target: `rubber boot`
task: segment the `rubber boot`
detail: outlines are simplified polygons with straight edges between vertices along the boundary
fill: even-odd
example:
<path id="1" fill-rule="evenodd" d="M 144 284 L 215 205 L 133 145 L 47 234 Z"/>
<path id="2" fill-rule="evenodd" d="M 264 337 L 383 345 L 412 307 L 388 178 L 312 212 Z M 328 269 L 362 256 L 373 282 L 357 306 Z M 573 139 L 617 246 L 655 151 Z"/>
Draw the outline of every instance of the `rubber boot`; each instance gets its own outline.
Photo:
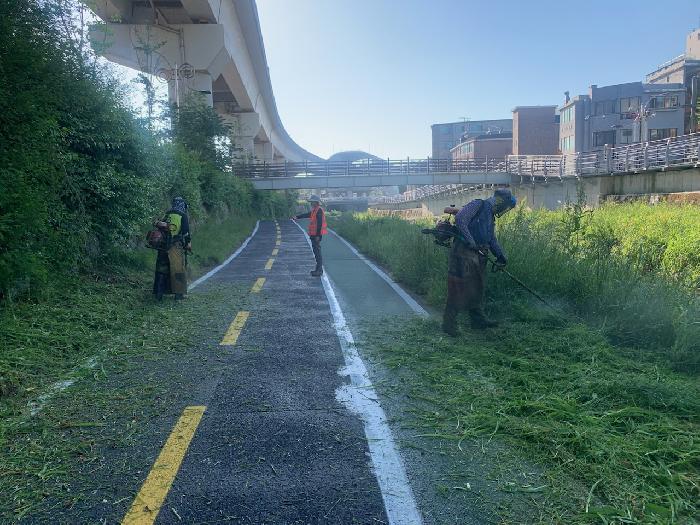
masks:
<path id="1" fill-rule="evenodd" d="M 158 302 L 162 301 L 164 293 L 163 293 L 165 286 L 165 282 L 167 277 L 163 274 L 156 274 L 154 290 L 155 297 Z"/>
<path id="2" fill-rule="evenodd" d="M 315 277 L 319 277 L 323 275 L 323 269 L 321 268 L 317 268 L 311 272 L 311 276 Z"/>
<path id="3" fill-rule="evenodd" d="M 184 294 L 175 294 L 175 300 L 183 300 L 184 298 Z"/>
<path id="4" fill-rule="evenodd" d="M 443 318 L 442 329 L 445 333 L 451 337 L 455 337 L 458 335 L 457 324 L 457 311 L 453 308 L 446 307 L 444 313 Z"/>
<path id="5" fill-rule="evenodd" d="M 498 322 L 492 320 L 486 317 L 481 309 L 470 309 L 469 313 L 471 320 L 471 327 L 478 330 L 483 329 L 493 328 L 498 326 Z"/>

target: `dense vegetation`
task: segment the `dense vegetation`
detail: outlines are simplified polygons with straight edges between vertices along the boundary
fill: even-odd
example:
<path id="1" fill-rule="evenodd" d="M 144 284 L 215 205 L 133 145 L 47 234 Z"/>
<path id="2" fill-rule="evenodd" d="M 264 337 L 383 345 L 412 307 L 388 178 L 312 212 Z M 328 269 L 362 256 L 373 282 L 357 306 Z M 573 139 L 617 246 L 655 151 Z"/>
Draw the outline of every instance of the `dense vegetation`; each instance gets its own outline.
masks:
<path id="1" fill-rule="evenodd" d="M 10 0 L 0 3 L 0 332 L 0 414 L 16 414 L 47 384 L 63 376 L 85 358 L 96 355 L 127 337 L 131 326 L 140 326 L 151 314 L 148 293 L 156 253 L 143 247 L 143 236 L 153 220 L 167 209 L 172 196 L 184 195 L 190 206 L 194 253 L 189 259 L 189 271 L 194 275 L 223 260 L 251 231 L 257 217 L 288 215 L 297 198 L 293 193 L 256 192 L 249 183 L 237 177 L 228 150 L 228 129 L 214 112 L 196 97 L 185 97 L 179 110 L 171 107 L 155 113 L 149 105 L 148 118 L 138 118 L 123 96 L 125 89 L 93 56 L 77 8 L 70 0 Z M 148 76 L 139 79 L 148 89 L 151 106 L 155 97 Z"/>
<path id="2" fill-rule="evenodd" d="M 698 510 L 698 447 L 700 399 L 699 368 L 700 306 L 697 296 L 697 233 L 700 229 L 700 210 L 691 207 L 620 205 L 589 211 L 576 207 L 557 212 L 517 210 L 499 221 L 499 237 L 509 257 L 509 270 L 547 297 L 562 314 L 546 308 L 502 275 L 489 275 L 488 311 L 501 321 L 501 327 L 487 332 L 464 331 L 456 340 L 443 335 L 437 320 L 384 322 L 367 326 L 361 347 L 393 372 L 383 377 L 380 388 L 386 396 L 397 396 L 403 403 L 399 425 L 416 429 L 415 435 L 435 441 L 437 478 L 435 491 L 469 506 L 490 501 L 504 523 L 694 523 Z M 420 225 L 396 218 L 356 215 L 335 219 L 333 228 L 390 269 L 395 278 L 428 298 L 436 307 L 444 304 L 447 251 L 419 233 Z M 476 483 L 473 471 L 463 465 L 472 456 L 488 479 L 496 479 L 501 492 L 524 495 L 528 511 L 504 503 L 503 496 L 465 495 L 465 487 Z M 419 441 L 415 446 L 428 451 L 433 447 Z"/>
<path id="3" fill-rule="evenodd" d="M 697 207 L 664 205 L 650 207 L 639 204 L 605 206 L 594 211 L 575 206 L 557 212 L 516 210 L 499 221 L 499 238 L 509 257 L 509 268 L 512 272 L 574 315 L 579 315 L 601 328 L 613 343 L 647 349 L 663 361 L 671 361 L 676 368 L 697 373 L 700 369 L 700 302 L 698 298 L 700 267 L 700 211 Z M 335 223 L 339 232 L 355 240 L 361 249 L 389 267 L 397 278 L 428 298 L 434 305 L 444 304 L 447 250 L 434 245 L 429 238 L 418 233 L 420 226 L 396 218 L 355 215 Z M 508 279 L 494 276 L 491 280 L 490 295 L 501 299 L 521 290 Z"/>
<path id="4" fill-rule="evenodd" d="M 208 221 L 220 221 L 232 216 L 285 213 L 294 196 L 258 193 L 247 183 L 233 176 L 224 141 L 228 131 L 213 111 L 195 98 L 186 99 L 179 111 L 166 111 L 164 125 L 154 125 L 152 114 L 148 119 L 137 119 L 121 94 L 123 89 L 93 57 L 74 5 L 63 0 L 52 0 L 38 3 L 31 0 L 8 0 L 0 5 L 0 189 L 0 294 L 6 297 L 25 297 L 75 271 L 90 271 L 121 259 L 132 250 L 153 218 L 164 211 L 173 195 L 182 195 L 189 201 L 194 231 Z"/>

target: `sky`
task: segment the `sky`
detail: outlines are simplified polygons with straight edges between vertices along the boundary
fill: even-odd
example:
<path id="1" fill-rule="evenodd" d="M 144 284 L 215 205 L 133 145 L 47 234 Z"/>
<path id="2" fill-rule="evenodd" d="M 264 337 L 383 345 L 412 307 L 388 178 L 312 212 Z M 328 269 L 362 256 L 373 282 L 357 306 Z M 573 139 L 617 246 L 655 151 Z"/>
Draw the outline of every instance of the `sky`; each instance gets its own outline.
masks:
<path id="1" fill-rule="evenodd" d="M 700 24 L 699 0 L 643 0 L 634 2 L 619 0 L 589 0 L 585 2 L 538 0 L 256 0 L 274 93 L 282 122 L 293 139 L 304 148 L 325 158 L 337 151 L 360 149 L 385 158 L 426 158 L 431 153 L 431 123 L 511 117 L 512 108 L 519 105 L 561 105 L 566 90 L 573 96 L 586 93 L 590 84 L 605 85 L 638 81 L 660 64 L 684 52 L 686 34 Z"/>

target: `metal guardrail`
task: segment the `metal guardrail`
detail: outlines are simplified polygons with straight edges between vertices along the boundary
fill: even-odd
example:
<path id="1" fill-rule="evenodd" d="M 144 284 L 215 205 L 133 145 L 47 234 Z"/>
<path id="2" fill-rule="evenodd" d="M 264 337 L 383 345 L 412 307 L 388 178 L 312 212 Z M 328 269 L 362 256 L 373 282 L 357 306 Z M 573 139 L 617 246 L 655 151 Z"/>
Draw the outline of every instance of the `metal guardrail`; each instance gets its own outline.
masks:
<path id="1" fill-rule="evenodd" d="M 507 172 L 533 181 L 555 179 L 626 173 L 637 173 L 683 167 L 695 167 L 700 165 L 700 132 L 651 142 L 637 143 L 615 147 L 606 147 L 600 151 L 561 155 L 527 156 L 509 156 L 507 160 Z"/>
<path id="2" fill-rule="evenodd" d="M 423 159 L 387 160 L 369 159 L 351 162 L 311 162 L 251 163 L 235 167 L 236 173 L 246 178 L 305 177 L 323 176 L 328 177 L 415 175 L 454 173 L 507 173 L 520 178 L 520 182 L 528 181 L 534 183 L 619 173 L 637 173 L 675 168 L 700 166 L 700 132 L 662 140 L 611 147 L 606 147 L 600 151 L 560 155 L 511 155 L 503 159 L 491 158 L 463 160 L 441 159 Z M 475 188 L 462 184 L 448 184 L 423 186 L 396 196 L 381 199 L 375 202 L 395 203 L 428 198 L 452 193 L 458 194 Z"/>
<path id="3" fill-rule="evenodd" d="M 506 172 L 506 158 L 490 158 L 467 160 L 437 159 L 408 159 L 402 160 L 387 160 L 368 159 L 351 162 L 314 161 L 308 162 L 258 163 L 243 164 L 235 168 L 236 173 L 243 177 L 248 178 L 335 176 L 380 176 L 403 175 L 421 175 L 435 173 L 473 173 Z"/>
<path id="4" fill-rule="evenodd" d="M 700 132 L 652 142 L 638 143 L 614 147 L 607 147 L 600 151 L 560 155 L 511 155 L 505 158 L 490 158 L 463 160 L 441 159 L 425 159 L 385 160 L 369 159 L 351 162 L 330 162 L 324 161 L 269 163 L 250 163 L 236 166 L 235 173 L 246 178 L 337 176 L 362 176 L 419 175 L 441 173 L 507 173 L 523 177 L 548 179 L 619 173 L 626 173 L 686 166 L 697 166 L 700 158 Z"/>

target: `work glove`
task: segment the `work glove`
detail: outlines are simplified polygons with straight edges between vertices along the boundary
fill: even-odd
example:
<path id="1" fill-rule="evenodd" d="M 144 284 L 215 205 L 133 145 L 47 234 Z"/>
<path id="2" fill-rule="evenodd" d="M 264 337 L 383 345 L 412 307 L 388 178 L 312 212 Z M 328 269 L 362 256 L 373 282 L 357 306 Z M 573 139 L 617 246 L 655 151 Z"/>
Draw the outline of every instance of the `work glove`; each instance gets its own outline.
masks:
<path id="1" fill-rule="evenodd" d="M 500 269 L 504 268 L 507 264 L 507 259 L 503 254 L 496 259 L 496 266 Z"/>

